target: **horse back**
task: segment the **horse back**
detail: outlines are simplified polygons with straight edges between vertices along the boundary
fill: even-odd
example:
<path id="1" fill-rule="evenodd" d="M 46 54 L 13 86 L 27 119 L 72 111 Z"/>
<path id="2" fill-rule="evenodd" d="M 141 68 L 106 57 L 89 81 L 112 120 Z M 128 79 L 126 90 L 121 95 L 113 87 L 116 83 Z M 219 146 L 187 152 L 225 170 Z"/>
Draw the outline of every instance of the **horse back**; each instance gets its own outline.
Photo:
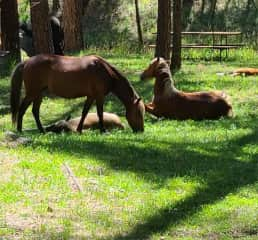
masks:
<path id="1" fill-rule="evenodd" d="M 108 75 L 98 58 L 94 56 L 76 57 L 72 57 L 53 55 L 42 54 L 33 57 L 29 59 L 25 67 L 24 77 L 25 87 L 28 92 L 37 92 L 42 90 L 48 88 L 49 92 L 62 97 L 69 98 L 73 98 L 85 96 L 93 96 L 106 94 L 110 85 Z"/>

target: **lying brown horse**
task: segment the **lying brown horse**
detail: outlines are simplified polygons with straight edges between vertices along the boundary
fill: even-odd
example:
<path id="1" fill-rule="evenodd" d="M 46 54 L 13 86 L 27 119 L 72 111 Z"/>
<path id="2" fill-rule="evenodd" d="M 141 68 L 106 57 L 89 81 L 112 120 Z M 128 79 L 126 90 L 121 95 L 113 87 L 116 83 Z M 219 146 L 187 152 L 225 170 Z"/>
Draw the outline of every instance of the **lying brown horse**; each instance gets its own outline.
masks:
<path id="1" fill-rule="evenodd" d="M 258 75 L 258 69 L 256 68 L 252 68 L 245 67 L 241 68 L 238 68 L 230 72 L 218 72 L 217 75 L 221 76 L 228 75 L 233 76 L 233 77 L 241 75 L 242 76 L 249 76 Z"/>
<path id="2" fill-rule="evenodd" d="M 39 116 L 39 111 L 42 100 L 42 92 L 46 90 L 55 95 L 66 98 L 75 98 L 87 96 L 83 109 L 81 118 L 76 131 L 81 132 L 83 127 L 83 123 L 92 104 L 96 101 L 100 130 L 104 132 L 103 117 L 103 109 L 104 97 L 111 92 L 119 98 L 126 108 L 126 118 L 133 131 L 144 131 L 144 104 L 127 79 L 114 67 L 105 60 L 98 56 L 70 57 L 42 54 L 33 57 L 17 65 L 12 75 L 11 82 L 11 110 L 13 123 L 17 123 L 17 130 L 22 132 L 22 119 L 29 105 L 33 102 L 33 106 L 32 110 L 38 129 L 42 132 L 44 132 Z M 20 99 L 22 83 L 24 81 L 25 91 L 25 96 L 20 105 Z"/>
<path id="3" fill-rule="evenodd" d="M 226 95 L 222 92 L 217 91 L 203 92 L 198 92 L 188 93 L 177 90 L 174 86 L 169 67 L 166 61 L 162 58 L 155 58 L 148 67 L 141 75 L 142 80 L 150 78 L 155 77 L 154 92 L 153 102 L 145 105 L 146 111 L 158 117 L 163 117 L 182 120 L 189 119 L 199 120 L 206 119 L 217 119 L 223 116 L 228 116 L 232 115 L 232 108 L 226 99 Z"/>
<path id="4" fill-rule="evenodd" d="M 235 69 L 232 73 L 231 75 L 234 76 L 242 75 L 249 76 L 254 75 L 258 75 L 258 69 L 256 68 L 237 68 L 239 69 Z"/>
<path id="5" fill-rule="evenodd" d="M 53 132 L 57 133 L 66 132 L 75 132 L 78 125 L 80 121 L 80 117 L 74 118 L 72 119 L 71 120 L 69 116 L 67 119 L 59 121 L 46 127 L 45 130 L 48 132 Z M 121 121 L 119 117 L 115 114 L 111 113 L 103 112 L 103 120 L 104 128 L 107 129 L 113 129 L 115 128 L 120 129 L 124 129 L 124 126 Z M 97 114 L 95 113 L 88 113 L 83 123 L 83 129 L 96 129 L 99 125 L 99 119 Z"/>

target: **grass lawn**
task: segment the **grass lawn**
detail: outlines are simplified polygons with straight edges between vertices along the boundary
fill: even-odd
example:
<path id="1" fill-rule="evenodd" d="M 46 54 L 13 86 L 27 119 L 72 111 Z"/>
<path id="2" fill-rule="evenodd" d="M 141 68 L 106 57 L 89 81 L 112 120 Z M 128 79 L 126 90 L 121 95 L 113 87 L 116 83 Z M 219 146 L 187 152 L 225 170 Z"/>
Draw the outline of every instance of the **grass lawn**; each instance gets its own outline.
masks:
<path id="1" fill-rule="evenodd" d="M 226 72 L 241 66 L 258 66 L 258 55 L 247 50 L 234 52 L 236 57 L 230 61 L 220 62 L 187 60 L 183 62 L 182 70 L 174 76 L 177 88 L 184 91 L 215 90 L 224 89 L 231 97 L 235 117 L 231 119 L 221 119 L 217 121 L 194 121 L 156 120 L 146 113 L 145 122 L 145 132 L 141 134 L 133 134 L 128 125 L 125 131 L 113 131 L 108 134 L 100 134 L 98 130 L 88 131 L 83 134 L 40 134 L 36 131 L 26 131 L 26 129 L 36 128 L 30 108 L 25 115 L 23 136 L 32 138 L 32 142 L 24 146 L 13 148 L 0 145 L 0 239 L 160 239 L 258 239 L 258 81 L 258 77 L 245 77 L 217 76 L 215 72 Z M 139 73 L 149 64 L 151 53 L 137 54 L 111 51 L 91 50 L 110 61 L 125 73 L 144 100 L 149 101 L 152 96 L 153 81 L 139 82 Z M 65 117 L 69 114 L 73 116 L 80 115 L 84 99 L 69 100 L 45 98 L 41 108 L 41 118 L 44 125 Z M 0 139 L 4 139 L 4 131 L 15 129 L 11 126 L 9 110 L 9 76 L 2 76 L 0 80 Z M 105 104 L 105 111 L 114 112 L 121 116 L 124 123 L 128 124 L 124 117 L 124 108 L 114 96 L 107 96 Z M 82 191 L 76 191 L 64 169 L 64 164 L 68 165 L 82 187 Z"/>

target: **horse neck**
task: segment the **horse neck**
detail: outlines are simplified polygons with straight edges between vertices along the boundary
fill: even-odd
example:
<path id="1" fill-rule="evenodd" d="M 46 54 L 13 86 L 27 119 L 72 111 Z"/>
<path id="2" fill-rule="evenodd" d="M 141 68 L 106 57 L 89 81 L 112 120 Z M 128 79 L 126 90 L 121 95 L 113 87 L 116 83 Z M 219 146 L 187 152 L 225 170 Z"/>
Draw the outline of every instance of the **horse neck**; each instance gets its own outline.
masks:
<path id="1" fill-rule="evenodd" d="M 114 87 L 112 91 L 119 99 L 125 106 L 126 108 L 130 106 L 134 101 L 134 100 L 138 98 L 138 96 L 137 94 L 129 82 L 124 76 L 116 74 L 117 76 L 117 77 L 113 79 Z"/>
<path id="2" fill-rule="evenodd" d="M 158 69 L 155 77 L 154 92 L 155 95 L 172 95 L 176 93 L 178 91 L 174 85 L 170 71 L 168 67 L 164 68 L 162 68 Z"/>
<path id="3" fill-rule="evenodd" d="M 119 99 L 125 106 L 127 108 L 131 106 L 136 98 L 138 98 L 137 94 L 126 77 L 122 74 L 113 66 L 105 60 L 102 58 L 98 56 L 98 58 L 106 70 L 108 74 L 109 78 L 112 82 L 112 87 L 110 91 L 119 98 Z"/>

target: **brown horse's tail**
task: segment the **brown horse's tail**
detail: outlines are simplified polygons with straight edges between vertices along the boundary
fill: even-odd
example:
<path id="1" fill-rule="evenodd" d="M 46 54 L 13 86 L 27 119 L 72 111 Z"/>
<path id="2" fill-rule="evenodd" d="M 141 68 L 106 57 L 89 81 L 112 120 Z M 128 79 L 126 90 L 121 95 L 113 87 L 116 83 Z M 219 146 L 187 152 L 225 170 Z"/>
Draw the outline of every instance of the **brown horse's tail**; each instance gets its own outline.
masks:
<path id="1" fill-rule="evenodd" d="M 23 71 L 25 63 L 26 62 L 20 62 L 15 68 L 12 74 L 11 79 L 11 91 L 10 102 L 12 119 L 12 123 L 15 124 L 17 119 L 17 115 L 19 110 L 20 100 L 21 92 L 23 77 Z"/>

